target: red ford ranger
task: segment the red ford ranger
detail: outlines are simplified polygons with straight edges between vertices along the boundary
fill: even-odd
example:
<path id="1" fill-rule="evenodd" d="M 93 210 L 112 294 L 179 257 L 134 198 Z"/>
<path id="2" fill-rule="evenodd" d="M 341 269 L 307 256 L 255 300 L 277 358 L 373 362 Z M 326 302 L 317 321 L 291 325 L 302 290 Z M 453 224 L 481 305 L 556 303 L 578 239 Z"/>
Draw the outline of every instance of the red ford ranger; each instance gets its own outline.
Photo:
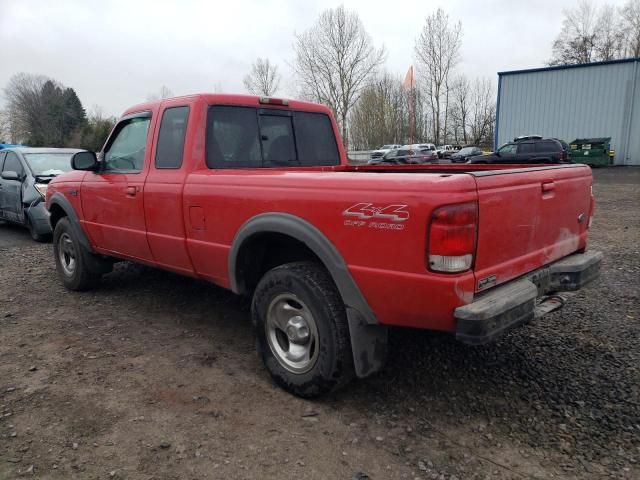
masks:
<path id="1" fill-rule="evenodd" d="M 590 168 L 582 165 L 543 166 L 443 165 L 393 167 L 349 166 L 334 118 L 326 107 L 304 102 L 236 95 L 202 94 L 147 103 L 129 109 L 116 125 L 100 153 L 80 152 L 72 158 L 73 171 L 57 177 L 48 186 L 46 202 L 54 232 L 55 263 L 65 287 L 74 290 L 89 289 L 120 260 L 130 260 L 203 279 L 251 298 L 259 352 L 274 381 L 292 393 L 309 398 L 345 385 L 353 376 L 364 377 L 378 370 L 385 361 L 388 325 L 448 331 L 463 343 L 482 344 L 563 304 L 556 292 L 576 290 L 598 276 L 602 254 L 586 250 L 588 230 L 594 208 Z"/>

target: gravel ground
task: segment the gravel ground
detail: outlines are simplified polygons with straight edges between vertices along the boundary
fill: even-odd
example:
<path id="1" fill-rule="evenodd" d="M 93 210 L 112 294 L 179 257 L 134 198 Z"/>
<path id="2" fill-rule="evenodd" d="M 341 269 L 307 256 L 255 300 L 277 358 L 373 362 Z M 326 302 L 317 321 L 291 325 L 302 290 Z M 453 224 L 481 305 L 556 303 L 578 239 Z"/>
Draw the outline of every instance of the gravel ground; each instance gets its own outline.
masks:
<path id="1" fill-rule="evenodd" d="M 201 282 L 130 264 L 121 264 L 96 291 L 80 294 L 65 292 L 55 276 L 50 245 L 33 243 L 26 232 L 0 225 L 0 480 L 29 476 L 58 479 L 334 478 L 507 479 L 536 478 L 640 478 L 640 364 L 638 324 L 640 317 L 640 169 L 614 168 L 594 170 L 597 217 L 591 233 L 591 248 L 603 250 L 606 256 L 601 281 L 572 296 L 565 308 L 512 333 L 490 346 L 471 348 L 456 343 L 450 336 L 422 331 L 393 330 L 389 364 L 382 373 L 316 403 L 297 399 L 274 387 L 255 354 L 246 303 L 233 295 Z"/>

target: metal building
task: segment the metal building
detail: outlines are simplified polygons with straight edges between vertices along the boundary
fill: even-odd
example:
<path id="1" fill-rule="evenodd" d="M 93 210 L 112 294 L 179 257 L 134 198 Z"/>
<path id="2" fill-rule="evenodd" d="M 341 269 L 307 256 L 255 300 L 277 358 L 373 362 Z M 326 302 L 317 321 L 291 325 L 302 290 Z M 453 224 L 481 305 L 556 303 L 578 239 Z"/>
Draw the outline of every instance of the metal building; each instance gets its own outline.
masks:
<path id="1" fill-rule="evenodd" d="M 614 163 L 618 165 L 640 165 L 640 58 L 622 60 L 504 72 L 499 72 L 495 140 L 496 148 L 520 135 L 535 134 L 563 139 L 569 143 L 577 138 L 600 137 L 611 137 L 611 149 L 615 150 Z"/>

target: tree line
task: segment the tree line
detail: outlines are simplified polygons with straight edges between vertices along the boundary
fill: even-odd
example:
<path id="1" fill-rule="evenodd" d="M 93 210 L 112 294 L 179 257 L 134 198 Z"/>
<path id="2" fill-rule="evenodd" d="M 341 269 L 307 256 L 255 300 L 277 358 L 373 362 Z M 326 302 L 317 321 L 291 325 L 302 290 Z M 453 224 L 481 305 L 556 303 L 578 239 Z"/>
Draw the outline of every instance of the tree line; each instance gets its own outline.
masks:
<path id="1" fill-rule="evenodd" d="M 548 65 L 582 64 L 597 61 L 606 61 L 627 58 L 640 57 L 640 0 L 628 0 L 623 6 L 616 8 L 610 4 L 596 5 L 590 0 L 580 0 L 575 7 L 565 10 L 561 31 L 553 43 L 553 53 Z"/>
<path id="2" fill-rule="evenodd" d="M 462 38 L 461 22 L 452 22 L 442 8 L 427 17 L 415 41 L 414 52 L 418 75 L 416 84 L 407 86 L 384 68 L 385 48 L 376 48 L 357 14 L 340 7 L 323 11 L 312 27 L 295 36 L 293 66 L 299 97 L 325 104 L 332 109 L 340 126 L 344 142 L 352 149 L 369 149 L 387 143 L 423 142 L 492 145 L 496 112 L 494 83 L 488 78 L 470 79 L 458 71 Z M 580 0 L 575 7 L 564 11 L 563 28 L 553 43 L 549 65 L 576 64 L 640 56 L 640 0 L 629 0 L 619 9 L 607 4 L 598 7 L 590 0 Z M 270 96 L 276 92 L 279 79 L 276 66 L 259 58 L 245 79 L 245 87 L 252 93 Z"/>
<path id="3" fill-rule="evenodd" d="M 55 80 L 43 75 L 19 73 L 11 77 L 4 89 L 7 108 L 0 112 L 0 141 L 23 144 L 35 147 L 45 146 L 50 147 L 75 147 L 97 151 L 101 149 L 103 143 L 116 121 L 114 117 L 105 117 L 97 106 L 88 114 L 73 88 L 67 87 Z"/>
<path id="4" fill-rule="evenodd" d="M 496 111 L 494 82 L 487 78 L 469 78 L 459 70 L 462 35 L 462 23 L 451 20 L 444 10 L 439 8 L 426 18 L 413 46 L 417 75 L 405 82 L 385 69 L 386 53 L 384 47 L 376 48 L 357 13 L 340 6 L 323 11 L 310 28 L 294 35 L 292 68 L 298 97 L 327 105 L 335 115 L 345 143 L 349 149 L 371 149 L 386 143 L 445 143 L 492 146 Z M 88 115 L 74 89 L 45 76 L 21 73 L 13 76 L 5 88 L 6 109 L 0 112 L 0 138 L 35 146 L 66 146 L 99 150 L 117 119 L 103 115 L 98 106 Z M 640 56 L 640 0 L 630 0 L 618 9 L 607 4 L 597 7 L 589 0 L 580 0 L 574 8 L 565 10 L 562 29 L 553 43 L 550 65 L 576 64 Z M 243 82 L 249 93 L 267 96 L 276 94 L 281 84 L 281 76 L 277 66 L 268 59 L 257 58 Z M 157 93 L 148 96 L 148 100 L 167 98 L 174 94 L 164 84 Z"/>
<path id="5" fill-rule="evenodd" d="M 376 48 L 357 13 L 340 7 L 323 11 L 314 24 L 294 37 L 294 59 L 292 64 L 299 97 L 330 106 L 337 120 L 345 143 L 351 149 L 371 149 L 386 143 L 446 143 L 492 145 L 495 110 L 495 92 L 492 82 L 485 78 L 471 80 L 457 70 L 460 58 L 462 27 L 460 22 L 452 22 L 444 11 L 440 8 L 427 17 L 423 28 L 416 39 L 414 49 L 418 75 L 407 85 L 384 68 L 386 53 L 384 47 Z M 265 59 L 258 58 L 244 82 L 250 93 L 268 96 L 275 94 L 279 80 L 278 68 Z"/>

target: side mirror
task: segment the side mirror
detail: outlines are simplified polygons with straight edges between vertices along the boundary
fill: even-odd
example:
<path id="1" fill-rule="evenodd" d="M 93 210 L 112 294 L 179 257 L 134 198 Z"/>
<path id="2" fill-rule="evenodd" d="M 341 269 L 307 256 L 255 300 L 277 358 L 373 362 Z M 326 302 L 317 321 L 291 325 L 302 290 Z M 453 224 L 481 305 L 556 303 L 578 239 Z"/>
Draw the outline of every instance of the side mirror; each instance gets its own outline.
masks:
<path id="1" fill-rule="evenodd" d="M 73 155 L 71 161 L 71 165 L 74 170 L 92 171 L 96 171 L 98 168 L 98 163 L 96 155 L 94 152 L 86 151 L 81 151 L 83 152 L 78 152 Z"/>
<path id="2" fill-rule="evenodd" d="M 17 172 L 13 171 L 3 171 L 1 175 L 2 179 L 9 180 L 19 181 L 21 180 L 20 176 Z"/>

